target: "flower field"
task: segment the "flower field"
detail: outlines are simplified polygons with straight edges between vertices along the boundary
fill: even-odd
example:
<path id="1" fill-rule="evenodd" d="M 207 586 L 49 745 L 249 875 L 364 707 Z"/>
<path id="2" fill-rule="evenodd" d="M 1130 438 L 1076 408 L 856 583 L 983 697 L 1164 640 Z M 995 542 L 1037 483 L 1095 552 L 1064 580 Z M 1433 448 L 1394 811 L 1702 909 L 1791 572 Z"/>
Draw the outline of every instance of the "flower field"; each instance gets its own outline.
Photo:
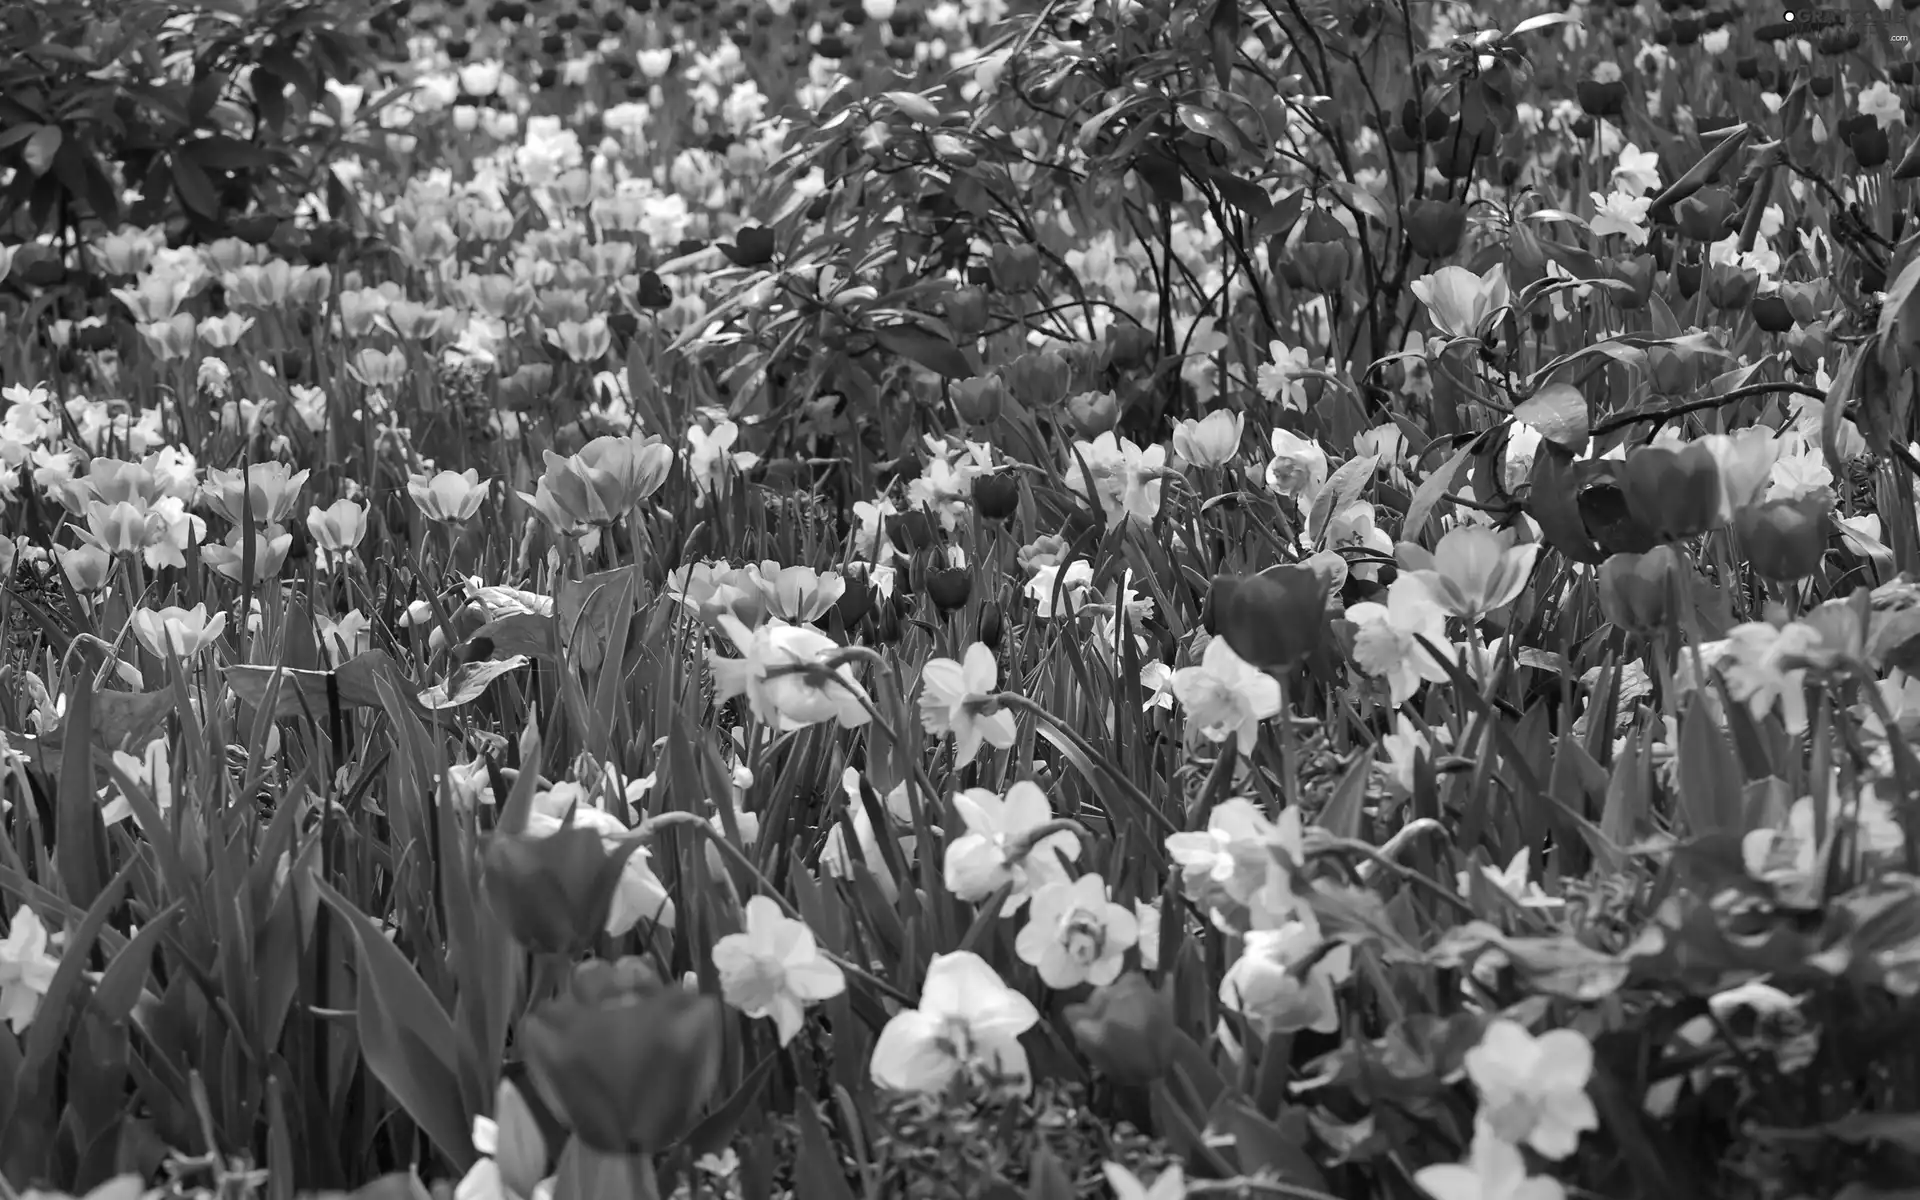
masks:
<path id="1" fill-rule="evenodd" d="M 1920 81 L 1906 41 L 1920 0 L 1807 6 L 1560 0 L 13 0 L 0 13 L 0 1197 L 833 1200 L 1826 1198 L 1920 1195 Z"/>

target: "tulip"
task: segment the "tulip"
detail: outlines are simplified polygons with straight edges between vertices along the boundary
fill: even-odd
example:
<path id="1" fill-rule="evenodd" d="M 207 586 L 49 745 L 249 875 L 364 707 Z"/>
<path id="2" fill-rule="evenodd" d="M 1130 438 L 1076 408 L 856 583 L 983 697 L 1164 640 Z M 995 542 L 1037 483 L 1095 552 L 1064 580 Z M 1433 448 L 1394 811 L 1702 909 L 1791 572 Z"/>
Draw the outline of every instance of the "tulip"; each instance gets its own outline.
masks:
<path id="1" fill-rule="evenodd" d="M 1041 351 L 1022 355 L 1007 365 L 1001 373 L 1010 396 L 1021 403 L 1035 409 L 1049 409 L 1067 394 L 1071 381 L 1071 369 L 1064 357 L 1053 351 Z"/>
<path id="2" fill-rule="evenodd" d="M 95 593 L 105 588 L 110 579 L 114 560 L 114 556 L 102 547 L 89 544 L 71 548 L 55 547 L 55 553 L 62 571 L 75 591 L 83 593 Z"/>
<path id="3" fill-rule="evenodd" d="M 1029 245 L 1010 245 L 1002 244 L 993 246 L 990 257 L 991 272 L 994 285 L 1003 292 L 1015 293 L 1030 290 L 1038 284 L 1040 272 L 1040 256 L 1036 247 Z"/>
<path id="4" fill-rule="evenodd" d="M 1351 253 L 1346 245 L 1338 242 L 1319 242 L 1309 243 L 1303 241 L 1294 248 L 1292 261 L 1298 273 L 1302 286 L 1311 291 L 1326 294 L 1338 293 L 1344 287 L 1352 262 Z"/>
<path id="5" fill-rule="evenodd" d="M 1208 595 L 1205 628 L 1218 635 L 1247 663 L 1264 670 L 1286 670 L 1300 663 L 1319 642 L 1325 622 L 1328 583 L 1325 577 L 1307 566 L 1281 566 L 1247 577 L 1216 576 Z"/>
<path id="6" fill-rule="evenodd" d="M 1614 554 L 1601 565 L 1597 578 L 1603 612 L 1612 623 L 1637 632 L 1646 633 L 1662 629 L 1668 624 L 1672 610 L 1676 580 L 1681 567 L 1678 555 L 1670 546 L 1661 546 L 1642 554 Z"/>
<path id="7" fill-rule="evenodd" d="M 987 519 L 1007 519 L 1017 512 L 1020 496 L 1018 478 L 1010 471 L 997 471 L 976 475 L 972 482 L 972 496 L 976 510 Z"/>
<path id="8" fill-rule="evenodd" d="M 247 466 L 244 477 L 240 471 L 210 470 L 202 495 L 213 510 L 236 526 L 242 526 L 247 519 L 244 513 L 250 509 L 252 522 L 256 528 L 281 523 L 292 514 L 299 492 L 310 474 L 305 469 L 294 473 L 286 463 L 266 462 Z"/>
<path id="9" fill-rule="evenodd" d="M 1173 430 L 1172 441 L 1176 457 L 1190 465 L 1202 467 L 1220 467 L 1231 461 L 1239 452 L 1243 425 L 1241 414 L 1222 409 L 1209 414 L 1204 419 L 1183 421 Z"/>
<path id="10" fill-rule="evenodd" d="M 1464 205 L 1455 202 L 1421 199 L 1408 204 L 1403 221 L 1403 225 L 1410 245 L 1417 254 L 1429 259 L 1444 259 L 1458 251 L 1465 230 L 1466 212 Z"/>
<path id="11" fill-rule="evenodd" d="M 615 963 L 593 960 L 576 967 L 567 992 L 532 1011 L 521 1026 L 521 1045 L 536 1088 L 551 1109 L 585 1147 L 604 1154 L 645 1155 L 665 1149 L 698 1117 L 718 1078 L 724 1010 L 716 999 L 661 982 L 644 960 L 630 956 Z"/>
<path id="12" fill-rule="evenodd" d="M 216 641 L 224 630 L 227 615 L 224 611 L 213 614 L 210 620 L 205 604 L 197 604 L 190 610 L 172 607 L 159 610 L 137 609 L 130 618 L 135 638 L 156 657 L 164 659 L 169 652 L 183 660 L 191 659 Z"/>
<path id="13" fill-rule="evenodd" d="M 957 290 L 945 298 L 944 306 L 947 319 L 957 341 L 963 344 L 970 344 L 984 332 L 989 318 L 988 296 L 984 289 L 977 287 L 965 287 Z"/>
<path id="14" fill-rule="evenodd" d="M 1724 488 L 1718 463 L 1710 447 L 1696 442 L 1679 451 L 1661 447 L 1643 447 L 1629 454 L 1619 470 L 1619 480 L 1630 515 L 1664 541 L 1679 541 L 1703 533 L 1719 524 Z"/>
<path id="15" fill-rule="evenodd" d="M 612 851 L 600 831 L 582 826 L 571 826 L 550 834 L 496 834 L 489 840 L 484 856 L 484 883 L 496 912 L 514 938 L 529 949 L 556 954 L 579 954 L 605 928 L 626 863 L 639 848 L 638 840 L 628 840 Z"/>
<path id="16" fill-rule="evenodd" d="M 1721 240 L 1729 234 L 1728 222 L 1737 209 L 1730 193 L 1723 187 L 1707 187 L 1672 205 L 1672 215 L 1682 234 L 1689 239 L 1710 244 Z"/>
<path id="17" fill-rule="evenodd" d="M 1752 271 L 1729 263 L 1711 263 L 1704 268 L 1701 285 L 1708 300 L 1715 308 L 1726 311 L 1742 310 L 1749 305 L 1758 284 L 1758 275 Z"/>
<path id="18" fill-rule="evenodd" d="M 1112 430 L 1119 419 L 1119 403 L 1113 392 L 1086 392 L 1073 397 L 1066 402 L 1066 413 L 1080 437 L 1091 440 Z"/>
<path id="19" fill-rule="evenodd" d="M 1129 972 L 1113 983 L 1094 991 L 1087 1001 L 1070 1005 L 1064 1010 L 1080 1050 L 1099 1071 L 1118 1082 L 1130 1085 L 1145 1085 L 1165 1075 L 1173 1063 L 1175 1028 L 1171 1001 L 1167 994 L 1153 987 L 1140 972 Z"/>
<path id="20" fill-rule="evenodd" d="M 1749 561 L 1757 573 L 1767 580 L 1780 583 L 1796 582 L 1814 573 L 1824 557 L 1827 541 L 1826 507 L 1801 499 L 1773 501 L 1740 509 L 1735 518 L 1735 528 Z"/>
<path id="21" fill-rule="evenodd" d="M 1749 311 L 1759 328 L 1768 333 L 1784 333 L 1794 326 L 1794 318 L 1784 298 L 1775 292 L 1754 296 L 1749 305 Z"/>
<path id="22" fill-rule="evenodd" d="M 974 426 L 991 426 L 1002 414 L 1008 395 L 1006 386 L 997 375 L 987 375 L 954 382 L 949 389 L 956 410 L 964 422 Z"/>
<path id="23" fill-rule="evenodd" d="M 470 469 L 463 473 L 442 471 L 430 477 L 423 473 L 410 475 L 408 488 L 409 493 L 424 515 L 433 520 L 462 525 L 476 515 L 487 494 L 487 487 L 481 484 L 477 470 Z"/>

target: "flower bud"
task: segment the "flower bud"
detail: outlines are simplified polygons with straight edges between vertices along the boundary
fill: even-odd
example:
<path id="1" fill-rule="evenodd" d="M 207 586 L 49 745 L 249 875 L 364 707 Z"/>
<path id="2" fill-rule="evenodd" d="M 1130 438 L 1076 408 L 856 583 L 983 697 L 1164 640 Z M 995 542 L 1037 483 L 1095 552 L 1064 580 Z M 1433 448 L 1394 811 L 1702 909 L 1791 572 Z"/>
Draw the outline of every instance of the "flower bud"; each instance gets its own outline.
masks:
<path id="1" fill-rule="evenodd" d="M 1202 624 L 1210 632 L 1221 636 L 1244 661 L 1263 669 L 1286 670 L 1301 662 L 1320 640 L 1325 621 L 1329 580 L 1308 566 L 1280 566 L 1246 577 L 1215 576 L 1208 597 Z"/>
<path id="2" fill-rule="evenodd" d="M 1008 392 L 1012 397 L 1028 407 L 1045 410 L 1056 404 L 1066 395 L 1071 377 L 1071 367 L 1060 354 L 1049 351 L 1040 351 L 1022 355 L 1006 366 L 1002 372 Z"/>
<path id="3" fill-rule="evenodd" d="M 568 827 L 548 835 L 494 834 L 484 853 L 484 884 L 496 913 L 513 937 L 528 949 L 557 954 L 576 954 L 586 949 L 605 926 L 626 861 L 639 847 L 637 840 L 627 842 L 617 851 L 608 851 L 601 833 L 582 827 Z"/>
<path id="4" fill-rule="evenodd" d="M 1635 632 L 1647 633 L 1664 628 L 1669 621 L 1680 562 L 1677 553 L 1669 546 L 1660 546 L 1644 554 L 1614 554 L 1601 565 L 1597 577 L 1603 613 L 1614 623 Z"/>
<path id="5" fill-rule="evenodd" d="M 1663 540 L 1676 541 L 1696 536 L 1713 528 L 1719 522 L 1723 490 L 1718 462 L 1708 444 L 1694 443 L 1678 451 L 1662 447 L 1642 447 L 1629 454 L 1619 469 L 1618 479 L 1631 516 Z"/>
<path id="6" fill-rule="evenodd" d="M 946 297 L 944 305 L 946 318 L 958 342 L 969 345 L 982 334 L 986 327 L 989 315 L 988 296 L 984 289 L 977 287 L 964 287 Z"/>
<path id="7" fill-rule="evenodd" d="M 1114 428 L 1119 416 L 1119 402 L 1112 392 L 1086 392 L 1071 398 L 1065 403 L 1066 414 L 1080 437 L 1089 441 Z"/>
<path id="8" fill-rule="evenodd" d="M 1827 542 L 1825 506 L 1801 499 L 1772 501 L 1743 508 L 1735 514 L 1735 528 L 1750 563 L 1758 574 L 1768 580 L 1781 583 L 1796 582 L 1814 573 L 1824 556 Z"/>
<path id="9" fill-rule="evenodd" d="M 642 959 L 630 957 L 613 964 L 596 959 L 577 966 L 567 992 L 535 1009 L 521 1024 L 521 1045 L 533 1080 L 543 1100 L 586 1147 L 607 1154 L 650 1154 L 668 1147 L 698 1118 L 718 1077 L 723 1014 L 717 1000 L 662 982 Z"/>
<path id="10" fill-rule="evenodd" d="M 950 393 L 956 410 L 963 421 L 973 426 L 991 426 L 1001 415 L 1008 395 L 1006 386 L 997 375 L 986 375 L 954 382 L 950 386 Z"/>
<path id="11" fill-rule="evenodd" d="M 1351 253 L 1344 244 L 1334 242 L 1302 243 L 1295 247 L 1292 260 L 1298 271 L 1302 286 L 1312 291 L 1325 294 L 1335 293 L 1343 288 L 1351 263 Z"/>
<path id="12" fill-rule="evenodd" d="M 1123 369 L 1144 364 L 1153 350 L 1155 339 L 1153 332 L 1141 324 L 1117 324 L 1107 332 L 1105 343 L 1104 366 Z"/>
<path id="13" fill-rule="evenodd" d="M 980 607 L 976 639 L 991 650 L 998 650 L 1004 630 L 1003 619 L 999 605 L 988 601 Z"/>
<path id="14" fill-rule="evenodd" d="M 1036 247 L 1029 245 L 1014 245 L 1003 244 L 992 247 L 990 260 L 993 283 L 1002 292 L 1016 293 L 1030 290 L 1038 284 L 1040 273 L 1040 256 Z"/>
<path id="15" fill-rule="evenodd" d="M 1465 229 L 1466 211 L 1464 205 L 1454 202 L 1429 199 L 1411 201 L 1406 208 L 1403 224 L 1410 245 L 1417 254 L 1429 259 L 1443 259 L 1452 255 L 1459 249 Z"/>
<path id="16" fill-rule="evenodd" d="M 1138 972 L 1129 972 L 1112 984 L 1096 989 L 1086 1002 L 1069 1005 L 1064 1011 L 1081 1052 L 1095 1068 L 1119 1083 L 1143 1086 L 1163 1076 L 1172 1067 L 1175 1027 L 1171 999 Z"/>
<path id="17" fill-rule="evenodd" d="M 1785 299 L 1776 292 L 1762 295 L 1755 295 L 1749 304 L 1749 311 L 1758 327 L 1766 332 L 1778 334 L 1786 332 L 1794 326 L 1794 319 Z"/>

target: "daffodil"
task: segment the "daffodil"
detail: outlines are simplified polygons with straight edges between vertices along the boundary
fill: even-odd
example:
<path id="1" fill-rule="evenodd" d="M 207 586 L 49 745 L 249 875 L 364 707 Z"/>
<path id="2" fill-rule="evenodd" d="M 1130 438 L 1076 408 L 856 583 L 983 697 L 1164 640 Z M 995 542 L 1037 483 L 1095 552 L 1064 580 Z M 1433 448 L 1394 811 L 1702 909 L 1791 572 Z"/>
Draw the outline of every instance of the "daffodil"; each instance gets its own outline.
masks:
<path id="1" fill-rule="evenodd" d="M 1126 951 L 1134 945 L 1139 933 L 1139 923 L 1131 910 L 1110 900 L 1104 879 L 1091 873 L 1071 882 L 1053 882 L 1034 892 L 1026 923 L 1015 940 L 1019 958 L 1037 968 L 1043 982 L 1052 989 L 1066 989 L 1086 983 L 1102 987 L 1118 978 Z"/>
<path id="2" fill-rule="evenodd" d="M 1484 1122 L 1478 1122 L 1469 1161 L 1463 1164 L 1437 1164 L 1422 1168 L 1415 1173 L 1414 1182 L 1434 1200 L 1565 1200 L 1565 1190 L 1558 1181 L 1546 1176 L 1530 1176 L 1519 1150 L 1503 1139 Z"/>
<path id="3" fill-rule="evenodd" d="M 33 909 L 22 904 L 15 910 L 5 938 L 0 940 L 0 1018 L 4 1018 L 17 1035 L 32 1023 L 42 998 L 48 993 L 60 964 L 59 956 L 49 953 L 51 937 Z"/>
<path id="4" fill-rule="evenodd" d="M 758 894 L 746 902 L 744 932 L 726 935 L 713 945 L 712 956 L 725 1000 L 748 1017 L 767 1017 L 774 1020 L 781 1046 L 790 1042 L 804 1024 L 804 1007 L 840 994 L 846 985 L 842 969 L 820 954 L 813 933 L 804 922 L 787 917 L 773 899 Z"/>
<path id="5" fill-rule="evenodd" d="M 948 847 L 943 861 L 946 888 L 962 901 L 977 903 L 1007 884 L 1013 886 L 1002 912 L 1013 915 L 1040 886 L 1067 879 L 1062 860 L 1077 860 L 1081 850 L 1079 839 L 1069 830 L 1041 831 L 1055 819 L 1045 792 L 1031 781 L 1016 782 L 1003 797 L 981 788 L 969 789 L 953 797 L 955 806 L 968 830 Z"/>
<path id="6" fill-rule="evenodd" d="M 883 1088 L 937 1095 L 963 1074 L 985 1074 L 1024 1092 L 1032 1085 L 1027 1055 L 1018 1038 L 1040 1021 L 1033 1003 L 1006 985 L 992 967 L 974 953 L 961 951 L 934 957 L 923 982 L 918 1006 L 893 1015 L 874 1044 L 870 1065 L 871 1078 Z"/>
<path id="7" fill-rule="evenodd" d="M 1223 636 L 1209 639 L 1200 664 L 1175 670 L 1172 683 L 1173 691 L 1192 724 L 1208 741 L 1223 742 L 1233 738 L 1241 754 L 1252 754 L 1262 722 L 1280 712 L 1283 700 L 1279 682 L 1267 673 L 1254 668 L 1233 651 Z"/>
<path id="8" fill-rule="evenodd" d="M 922 668 L 920 706 L 924 728 L 931 736 L 955 735 L 955 768 L 971 763 L 984 743 L 1004 750 L 1012 746 L 1017 732 L 1012 714 L 993 705 L 990 699 L 998 684 L 998 667 L 991 649 L 977 641 L 969 646 L 962 662 L 942 657 L 929 660 Z"/>
<path id="9" fill-rule="evenodd" d="M 1329 1034 L 1338 1030 L 1338 1009 L 1334 989 L 1352 975 L 1351 949 L 1343 944 L 1327 949 L 1316 922 L 1310 919 L 1294 919 L 1272 929 L 1251 930 L 1244 935 L 1242 954 L 1224 975 L 1218 992 L 1223 1006 L 1244 1016 L 1267 1036 L 1306 1029 Z"/>
<path id="10" fill-rule="evenodd" d="M 1489 1024 L 1479 1043 L 1465 1055 L 1465 1068 L 1481 1097 L 1481 1115 L 1502 1142 L 1527 1145 L 1548 1159 L 1561 1160 L 1574 1153 L 1583 1132 L 1599 1128 L 1596 1109 L 1586 1090 L 1594 1065 L 1593 1047 L 1583 1035 L 1571 1029 L 1553 1030 L 1537 1038 L 1517 1022 L 1498 1018 Z"/>
<path id="11" fill-rule="evenodd" d="M 1398 706 L 1412 697 L 1423 681 L 1445 683 L 1450 677 L 1444 665 L 1420 642 L 1423 637 L 1437 649 L 1449 646 L 1445 628 L 1446 614 L 1425 581 L 1413 574 L 1402 574 L 1389 586 L 1387 604 L 1368 601 L 1350 606 L 1345 617 L 1356 626 L 1353 654 L 1355 663 L 1365 673 L 1388 681 L 1392 703 Z"/>

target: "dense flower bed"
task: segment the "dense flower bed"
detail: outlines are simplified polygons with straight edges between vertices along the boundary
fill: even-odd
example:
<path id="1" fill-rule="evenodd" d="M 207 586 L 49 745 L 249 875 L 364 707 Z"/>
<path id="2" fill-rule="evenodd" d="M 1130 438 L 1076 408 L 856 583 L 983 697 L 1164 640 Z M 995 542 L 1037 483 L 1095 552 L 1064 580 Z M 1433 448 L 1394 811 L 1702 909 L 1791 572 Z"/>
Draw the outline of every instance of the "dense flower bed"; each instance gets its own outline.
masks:
<path id="1" fill-rule="evenodd" d="M 1402 0 L 674 0 L 27 2 L 0 13 L 0 760 L 0 1195 L 271 1196 L 975 1198 L 1897 1196 L 1920 1184 L 1919 520 L 1913 398 L 1920 357 L 1919 109 L 1906 0 L 1821 9 L 1635 2 L 1458 6 Z"/>

